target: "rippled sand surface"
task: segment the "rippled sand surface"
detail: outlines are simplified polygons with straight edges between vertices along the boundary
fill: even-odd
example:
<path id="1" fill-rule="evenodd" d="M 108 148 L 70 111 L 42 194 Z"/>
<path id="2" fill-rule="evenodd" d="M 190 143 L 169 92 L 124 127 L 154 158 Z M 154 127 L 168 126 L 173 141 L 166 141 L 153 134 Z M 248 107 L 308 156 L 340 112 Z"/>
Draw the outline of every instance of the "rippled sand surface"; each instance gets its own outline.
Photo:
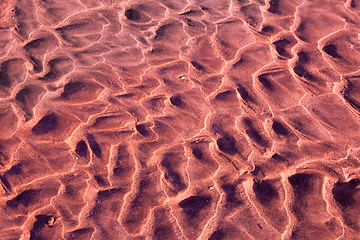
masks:
<path id="1" fill-rule="evenodd" d="M 0 220 L 0 240 L 105 239 L 215 240 L 278 239 L 360 239 L 360 118 L 360 0 L 156 0 L 151 1 L 85 0 L 2 0 L 0 10 Z"/>

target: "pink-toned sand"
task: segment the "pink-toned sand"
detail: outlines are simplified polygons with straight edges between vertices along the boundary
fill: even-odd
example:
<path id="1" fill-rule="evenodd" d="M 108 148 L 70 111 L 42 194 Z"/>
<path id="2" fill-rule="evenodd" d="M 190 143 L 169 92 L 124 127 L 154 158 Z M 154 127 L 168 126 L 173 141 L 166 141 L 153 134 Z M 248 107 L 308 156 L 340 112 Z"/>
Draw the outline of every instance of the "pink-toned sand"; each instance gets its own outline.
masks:
<path id="1" fill-rule="evenodd" d="M 155 0 L 151 1 L 85 0 L 1 0 L 0 8 L 0 240 L 57 240 L 61 239 L 132 240 L 148 239 L 171 240 L 195 239 L 224 240 L 271 240 L 284 239 L 325 240 L 336 239 L 347 240 L 360 239 L 360 4 L 360 0 Z"/>

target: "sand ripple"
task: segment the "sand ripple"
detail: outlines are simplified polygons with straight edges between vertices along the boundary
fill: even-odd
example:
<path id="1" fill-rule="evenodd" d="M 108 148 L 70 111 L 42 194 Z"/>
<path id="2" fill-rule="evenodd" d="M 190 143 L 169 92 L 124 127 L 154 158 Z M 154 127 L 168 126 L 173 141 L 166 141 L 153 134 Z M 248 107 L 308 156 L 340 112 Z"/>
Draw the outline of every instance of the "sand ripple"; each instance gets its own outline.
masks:
<path id="1" fill-rule="evenodd" d="M 360 194 L 358 190 L 360 183 L 360 118 L 360 2 L 356 0 L 220 0 L 157 0 L 149 1 L 91 0 L 45 1 L 5 0 L 0 3 L 0 230 L 0 239 L 85 239 L 207 239 L 211 240 L 240 239 L 360 239 Z"/>

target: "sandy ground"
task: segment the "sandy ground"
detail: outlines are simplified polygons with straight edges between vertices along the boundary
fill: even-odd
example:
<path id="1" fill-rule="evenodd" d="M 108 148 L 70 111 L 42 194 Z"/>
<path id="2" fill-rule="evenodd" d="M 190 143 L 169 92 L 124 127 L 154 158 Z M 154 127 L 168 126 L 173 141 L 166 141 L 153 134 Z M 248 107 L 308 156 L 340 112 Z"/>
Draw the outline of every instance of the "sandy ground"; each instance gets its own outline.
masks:
<path id="1" fill-rule="evenodd" d="M 223 240 L 332 239 L 351 240 L 360 238 L 360 70 L 360 0 L 156 0 L 152 1 L 84 0 L 3 0 L 0 4 L 0 227 L 0 240 L 117 239 L 135 240 L 150 239 L 170 240 L 195 239 Z"/>

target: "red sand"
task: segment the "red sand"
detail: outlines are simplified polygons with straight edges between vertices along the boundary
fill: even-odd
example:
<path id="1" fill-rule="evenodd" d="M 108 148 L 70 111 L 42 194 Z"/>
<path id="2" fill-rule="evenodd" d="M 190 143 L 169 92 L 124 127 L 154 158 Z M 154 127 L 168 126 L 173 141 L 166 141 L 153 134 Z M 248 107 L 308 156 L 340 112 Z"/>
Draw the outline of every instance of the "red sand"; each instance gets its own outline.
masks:
<path id="1" fill-rule="evenodd" d="M 44 240 L 61 239 L 207 239 L 212 240 L 259 239 L 360 239 L 360 118 L 360 1 L 356 0 L 237 0 L 164 0 L 142 1 L 92 0 L 24 0 L 12 1 L 1 1 L 0 42 L 0 184 L 0 240 L 21 239 Z"/>

